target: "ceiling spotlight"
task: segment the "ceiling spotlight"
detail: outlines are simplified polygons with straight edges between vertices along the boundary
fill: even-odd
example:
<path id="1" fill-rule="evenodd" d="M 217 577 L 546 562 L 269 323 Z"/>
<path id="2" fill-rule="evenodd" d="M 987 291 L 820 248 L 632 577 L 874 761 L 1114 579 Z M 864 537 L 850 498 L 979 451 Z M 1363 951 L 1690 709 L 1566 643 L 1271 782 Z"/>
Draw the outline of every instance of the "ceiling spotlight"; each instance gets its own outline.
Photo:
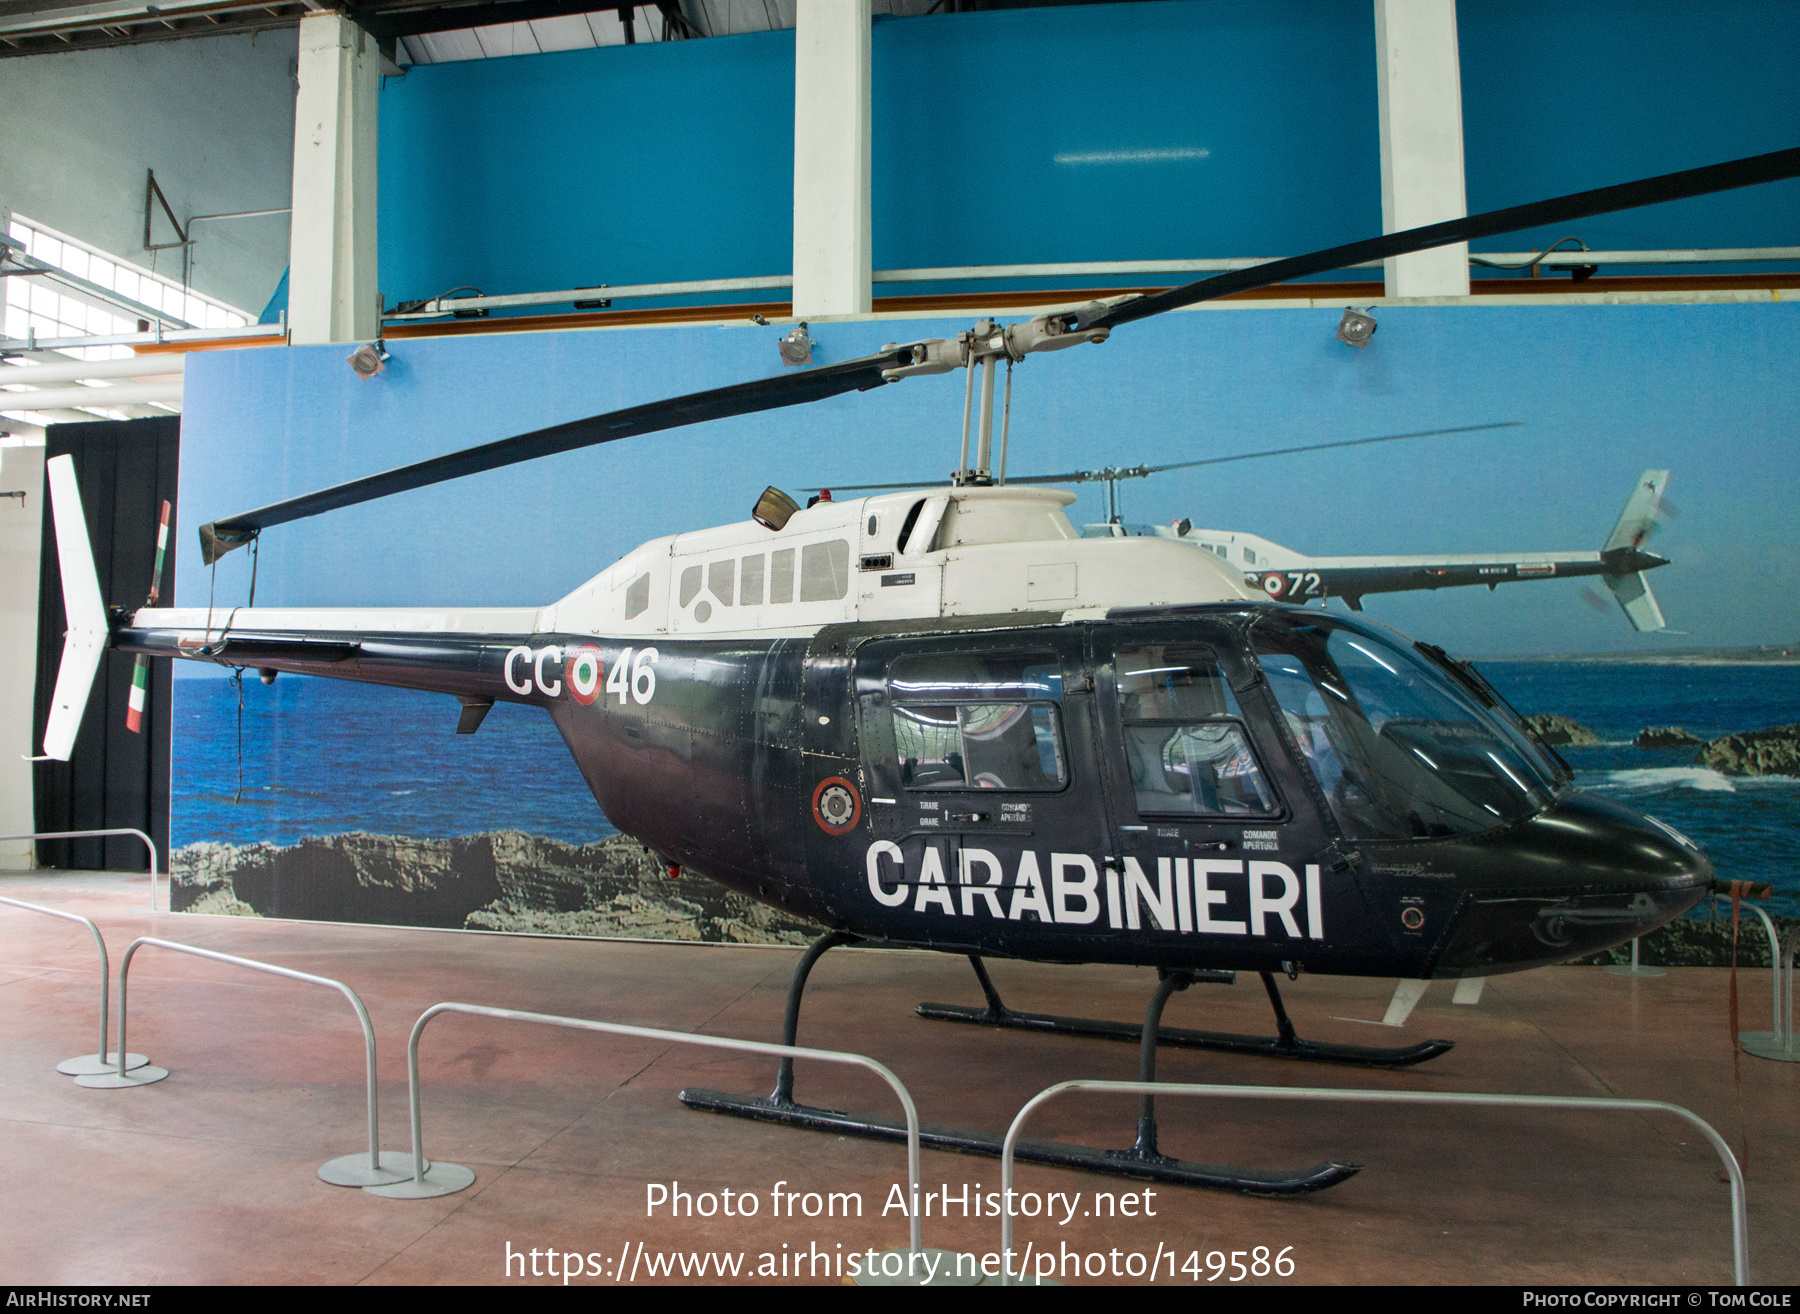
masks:
<path id="1" fill-rule="evenodd" d="M 1346 308 L 1336 330 L 1335 337 L 1339 341 L 1358 348 L 1365 348 L 1379 325 L 1372 315 L 1350 308 Z"/>
<path id="2" fill-rule="evenodd" d="M 816 342 L 808 335 L 806 322 L 799 322 L 788 334 L 781 338 L 778 344 L 780 355 L 784 365 L 797 366 L 812 364 L 812 350 Z"/>
<path id="3" fill-rule="evenodd" d="M 366 381 L 383 371 L 391 355 L 381 340 L 377 339 L 374 343 L 364 344 L 356 348 L 346 359 L 359 378 Z"/>

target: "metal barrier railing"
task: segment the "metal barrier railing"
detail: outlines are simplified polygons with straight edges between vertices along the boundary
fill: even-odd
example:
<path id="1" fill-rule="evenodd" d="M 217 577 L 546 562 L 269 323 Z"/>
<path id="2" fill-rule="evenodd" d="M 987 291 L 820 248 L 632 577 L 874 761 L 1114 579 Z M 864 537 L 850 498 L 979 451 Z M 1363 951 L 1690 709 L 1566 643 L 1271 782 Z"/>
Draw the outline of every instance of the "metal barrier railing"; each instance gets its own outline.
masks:
<path id="1" fill-rule="evenodd" d="M 1726 1142 L 1707 1122 L 1683 1107 L 1660 1101 L 1633 1099 L 1296 1087 L 1244 1086 L 1077 1079 L 1058 1083 L 1038 1093 L 1021 1108 L 1008 1130 L 1002 1152 L 1002 1285 L 1010 1284 L 1012 1273 L 1014 1152 L 1027 1117 L 1046 1101 L 1071 1090 L 1160 1095 L 1186 1095 L 1304 1101 L 1554 1108 L 1620 1112 L 1663 1112 L 1679 1117 L 1697 1128 L 1709 1141 L 1730 1175 L 1734 1284 L 1742 1286 L 1749 1283 L 1749 1260 L 1744 1179 L 1740 1167 Z"/>
<path id="2" fill-rule="evenodd" d="M 1743 1032 L 1738 1038 L 1745 1051 L 1755 1056 L 1792 1062 L 1800 1060 L 1800 1047 L 1796 1047 L 1792 1011 L 1794 950 L 1788 949 L 1784 963 L 1782 947 L 1773 920 L 1762 907 L 1746 901 L 1739 905 L 1756 914 L 1761 921 L 1770 944 L 1772 981 L 1772 1026 L 1769 1032 Z M 1730 903 L 1723 895 L 1720 902 Z"/>
<path id="3" fill-rule="evenodd" d="M 156 888 L 159 869 L 157 851 L 154 843 L 146 833 L 134 828 L 111 828 L 60 832 L 40 832 L 4 835 L 0 835 L 0 842 L 22 840 L 94 838 L 99 837 L 131 835 L 140 838 L 145 844 L 149 854 L 151 886 L 151 911 L 156 911 Z"/>
<path id="4" fill-rule="evenodd" d="M 92 920 L 80 915 L 8 897 L 0 897 L 0 904 L 35 912 L 86 925 L 93 935 L 100 955 L 101 979 L 99 1022 L 99 1047 L 96 1055 L 80 1055 L 57 1064 L 57 1071 L 70 1076 L 95 1075 L 106 1072 L 114 1066 L 120 1056 L 108 1054 L 107 1045 L 110 975 L 107 949 L 100 930 Z M 143 1067 L 149 1062 L 145 1056 L 126 1054 L 124 1063 L 127 1069 Z"/>
<path id="5" fill-rule="evenodd" d="M 621 1035 L 673 1044 L 686 1044 L 773 1056 L 784 1059 L 805 1058 L 863 1067 L 885 1080 L 901 1101 L 907 1122 L 909 1193 L 909 1252 L 917 1255 L 922 1248 L 920 1214 L 920 1151 L 919 1126 L 914 1102 L 904 1084 L 884 1065 L 868 1057 L 852 1053 L 729 1038 L 445 1001 L 428 1008 L 416 1022 L 408 1042 L 409 1095 L 413 1142 L 413 1177 L 395 1185 L 369 1188 L 371 1193 L 390 1198 L 429 1198 L 458 1192 L 474 1182 L 475 1174 L 464 1166 L 439 1162 L 427 1170 L 422 1150 L 422 1123 L 417 1044 L 431 1018 L 449 1012 Z"/>
<path id="6" fill-rule="evenodd" d="M 340 981 L 254 960 L 152 937 L 141 937 L 130 943 L 122 957 L 120 974 L 119 1053 L 126 1051 L 128 1019 L 128 974 L 132 958 L 140 947 L 151 946 L 303 982 L 336 988 L 351 1002 L 363 1030 L 365 1042 L 369 1146 L 365 1163 L 361 1153 L 340 1156 L 319 1167 L 319 1176 L 328 1183 L 345 1186 L 371 1186 L 406 1180 L 403 1168 L 385 1166 L 379 1148 L 375 1034 L 367 1010 L 354 990 Z M 167 1068 L 146 1067 L 130 1073 L 121 1063 L 116 1071 L 77 1078 L 77 1084 L 90 1088 L 111 1089 L 144 1086 L 169 1076 Z M 386 1158 L 397 1163 L 401 1156 L 391 1151 Z"/>

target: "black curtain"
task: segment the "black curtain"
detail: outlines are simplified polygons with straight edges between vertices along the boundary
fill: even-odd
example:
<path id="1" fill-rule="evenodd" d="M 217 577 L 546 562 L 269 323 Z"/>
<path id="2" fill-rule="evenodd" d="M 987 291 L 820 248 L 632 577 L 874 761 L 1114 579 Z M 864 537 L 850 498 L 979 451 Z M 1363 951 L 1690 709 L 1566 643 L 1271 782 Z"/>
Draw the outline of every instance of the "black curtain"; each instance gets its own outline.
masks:
<path id="1" fill-rule="evenodd" d="M 128 731 L 126 716 L 135 658 L 109 650 L 102 659 L 70 760 L 35 764 L 35 829 L 53 831 L 133 827 L 149 834 L 166 860 L 169 838 L 170 662 L 151 661 L 142 733 Z M 179 417 L 51 425 L 47 430 L 46 457 L 73 457 L 103 601 L 132 611 L 143 605 L 150 587 L 162 500 L 171 501 L 170 531 L 159 606 L 174 606 Z M 39 646 L 33 744 L 41 745 L 60 662 L 66 624 L 54 530 L 46 486 L 40 585 Z M 40 866 L 86 869 L 147 870 L 148 857 L 140 840 L 128 836 L 37 843 Z"/>

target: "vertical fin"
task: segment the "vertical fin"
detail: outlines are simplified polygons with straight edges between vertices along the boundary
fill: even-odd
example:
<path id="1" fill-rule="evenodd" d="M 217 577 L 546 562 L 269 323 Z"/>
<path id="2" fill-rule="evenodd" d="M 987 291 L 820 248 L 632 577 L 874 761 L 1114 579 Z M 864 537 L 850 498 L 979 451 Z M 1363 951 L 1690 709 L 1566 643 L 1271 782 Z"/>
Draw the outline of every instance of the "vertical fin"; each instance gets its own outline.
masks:
<path id="1" fill-rule="evenodd" d="M 70 757 L 99 663 L 109 641 L 108 627 L 89 541 L 72 457 L 64 455 L 49 459 L 46 465 L 67 625 L 64 648 L 44 737 L 44 757 L 65 761 Z"/>
<path id="2" fill-rule="evenodd" d="M 1641 473 L 1630 497 L 1602 550 L 1602 555 L 1617 551 L 1632 552 L 1639 551 L 1663 518 L 1663 497 L 1671 473 L 1667 470 L 1649 469 Z M 1602 578 L 1638 632 L 1652 632 L 1665 629 L 1666 621 L 1642 571 L 1628 574 L 1606 574 Z"/>
<path id="3" fill-rule="evenodd" d="M 1630 497 L 1602 550 L 1607 552 L 1622 548 L 1636 549 L 1641 547 L 1660 522 L 1662 498 L 1670 477 L 1670 471 L 1650 469 L 1641 473 Z"/>

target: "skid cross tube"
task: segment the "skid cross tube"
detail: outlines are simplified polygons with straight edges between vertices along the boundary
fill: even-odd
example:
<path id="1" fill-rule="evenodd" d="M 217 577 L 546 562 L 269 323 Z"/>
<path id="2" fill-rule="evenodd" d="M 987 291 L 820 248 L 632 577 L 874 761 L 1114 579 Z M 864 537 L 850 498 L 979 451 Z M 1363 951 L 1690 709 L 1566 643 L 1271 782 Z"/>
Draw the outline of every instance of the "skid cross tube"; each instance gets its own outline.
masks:
<path id="1" fill-rule="evenodd" d="M 920 1211 L 920 1134 L 915 1104 L 908 1090 L 893 1072 L 878 1061 L 853 1053 L 738 1039 L 453 1002 L 441 1002 L 427 1009 L 416 1022 L 408 1042 L 408 1069 L 415 1183 L 424 1181 L 418 1045 L 426 1024 L 438 1014 L 450 1012 L 628 1036 L 674 1044 L 687 1044 L 781 1057 L 785 1063 L 797 1057 L 863 1067 L 885 1080 L 901 1101 L 907 1122 L 909 1193 L 909 1251 L 916 1254 L 922 1250 Z"/>
<path id="2" fill-rule="evenodd" d="M 151 886 L 151 911 L 156 911 L 156 886 L 159 869 L 156 845 L 145 832 L 134 828 L 112 828 L 106 829 L 69 831 L 65 832 L 41 832 L 6 835 L 0 835 L 0 842 L 19 840 L 64 839 L 130 835 L 138 837 L 145 843 L 149 854 Z"/>
<path id="3" fill-rule="evenodd" d="M 365 1006 L 354 990 L 340 981 L 262 962 L 154 937 L 140 937 L 129 945 L 122 956 L 120 975 L 119 1046 L 118 1076 L 126 1077 L 127 997 L 128 973 L 132 958 L 140 947 L 151 946 L 338 990 L 349 1000 L 355 1010 L 365 1037 L 370 1171 L 379 1174 L 381 1167 L 378 1140 L 378 1115 L 375 1034 Z"/>
<path id="4" fill-rule="evenodd" d="M 1038 1093 L 1022 1107 L 1009 1128 L 1002 1153 L 1002 1285 L 1010 1285 L 1013 1236 L 1012 1200 L 1015 1147 L 1028 1116 L 1049 1100 L 1072 1089 L 1148 1095 L 1183 1095 L 1304 1101 L 1548 1108 L 1672 1114 L 1693 1125 L 1708 1139 L 1730 1176 L 1734 1285 L 1749 1284 L 1749 1260 L 1744 1179 L 1739 1165 L 1726 1142 L 1711 1125 L 1684 1107 L 1661 1101 L 1613 1098 L 1297 1087 L 1248 1086 L 1079 1079 L 1057 1083 Z"/>
<path id="5" fill-rule="evenodd" d="M 107 949 L 100 930 L 91 919 L 72 913 L 7 897 L 0 897 L 0 904 L 40 913 L 86 925 L 93 935 L 99 952 L 101 969 L 100 1020 L 98 1063 L 103 1069 L 107 1063 L 107 1045 L 109 986 L 110 976 Z"/>

